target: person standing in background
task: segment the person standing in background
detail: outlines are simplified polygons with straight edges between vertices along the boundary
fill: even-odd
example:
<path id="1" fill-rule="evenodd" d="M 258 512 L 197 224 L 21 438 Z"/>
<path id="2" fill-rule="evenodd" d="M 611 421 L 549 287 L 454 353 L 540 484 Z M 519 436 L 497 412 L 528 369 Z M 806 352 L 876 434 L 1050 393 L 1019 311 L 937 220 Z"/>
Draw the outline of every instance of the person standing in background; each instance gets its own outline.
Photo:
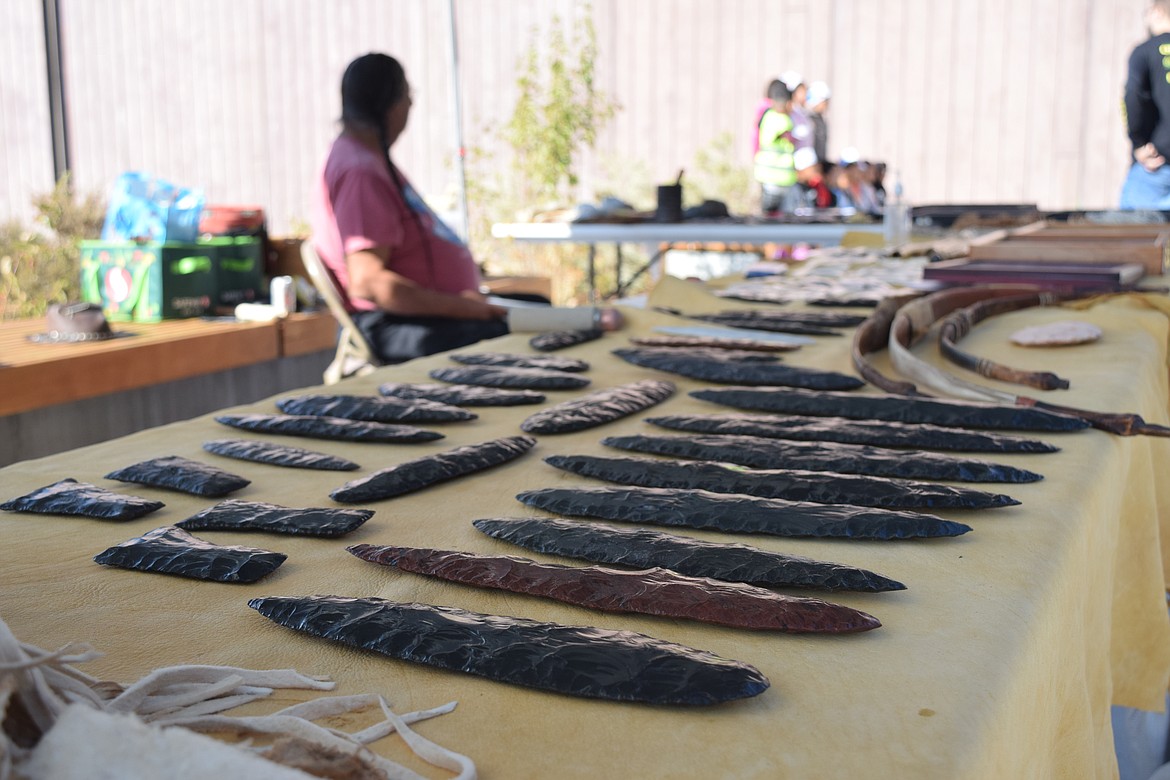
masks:
<path id="1" fill-rule="evenodd" d="M 1128 135 L 1132 145 L 1133 162 L 1122 188 L 1120 203 L 1121 209 L 1170 209 L 1170 166 L 1166 165 L 1166 157 L 1170 152 L 1170 0 L 1154 0 L 1147 10 L 1145 20 L 1151 38 L 1136 47 L 1130 55 L 1124 101 L 1124 109 Z"/>
<path id="2" fill-rule="evenodd" d="M 767 85 L 760 101 L 755 108 L 753 124 L 754 130 L 752 134 L 752 154 L 754 159 L 755 154 L 759 152 L 759 129 L 763 116 L 768 110 L 772 108 L 772 102 L 769 96 L 777 80 L 773 80 Z"/>
<path id="3" fill-rule="evenodd" d="M 781 75 L 781 79 L 792 95 L 789 114 L 793 124 L 792 137 L 795 149 L 809 148 L 813 147 L 813 125 L 808 111 L 805 106 L 808 89 L 800 73 L 790 70 Z"/>
<path id="4" fill-rule="evenodd" d="M 760 118 L 757 126 L 758 148 L 754 160 L 754 175 L 762 189 L 761 210 L 766 215 L 773 215 L 779 211 L 785 201 L 787 193 L 796 183 L 796 174 L 793 157 L 795 148 L 792 138 L 793 124 L 789 114 L 791 107 L 791 94 L 782 81 L 776 80 L 769 85 L 768 95 L 771 105 Z"/>
<path id="5" fill-rule="evenodd" d="M 831 96 L 830 87 L 823 81 L 814 81 L 808 87 L 805 105 L 812 129 L 812 147 L 816 154 L 819 161 L 824 165 L 828 160 L 827 150 L 828 142 L 828 130 L 826 116 Z"/>

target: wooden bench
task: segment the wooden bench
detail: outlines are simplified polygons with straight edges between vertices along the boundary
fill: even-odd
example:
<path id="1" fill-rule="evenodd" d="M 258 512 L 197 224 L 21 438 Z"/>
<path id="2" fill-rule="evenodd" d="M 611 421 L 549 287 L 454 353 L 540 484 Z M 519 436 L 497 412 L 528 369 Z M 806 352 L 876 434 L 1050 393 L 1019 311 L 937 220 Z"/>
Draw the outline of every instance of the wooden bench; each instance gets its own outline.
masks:
<path id="1" fill-rule="evenodd" d="M 0 465 L 67 449 L 211 411 L 226 405 L 252 402 L 290 388 L 317 385 L 337 341 L 337 322 L 326 312 L 308 312 L 269 322 L 241 322 L 217 319 L 188 319 L 149 323 L 112 323 L 115 333 L 126 334 L 109 340 L 74 343 L 37 343 L 28 336 L 46 331 L 45 319 L 0 322 Z"/>

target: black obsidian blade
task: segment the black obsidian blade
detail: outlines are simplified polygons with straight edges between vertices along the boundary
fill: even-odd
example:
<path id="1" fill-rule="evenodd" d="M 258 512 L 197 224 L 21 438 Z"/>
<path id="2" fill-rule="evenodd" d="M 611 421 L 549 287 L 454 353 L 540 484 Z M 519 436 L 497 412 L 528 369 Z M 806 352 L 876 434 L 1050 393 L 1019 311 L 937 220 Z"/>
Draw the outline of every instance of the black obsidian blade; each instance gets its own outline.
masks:
<path id="1" fill-rule="evenodd" d="M 774 311 L 758 309 L 749 309 L 745 310 L 726 310 L 707 315 L 699 315 L 697 318 L 728 323 L 748 321 L 755 322 L 791 322 L 837 328 L 847 328 L 862 324 L 867 318 L 862 315 L 838 312 L 812 311 Z"/>
<path id="2" fill-rule="evenodd" d="M 109 548 L 94 558 L 97 563 L 109 566 L 222 582 L 250 583 L 259 580 L 279 567 L 287 557 L 283 554 L 251 547 L 214 545 L 173 526 L 165 526 L 153 530 L 142 536 Z"/>
<path id="3" fill-rule="evenodd" d="M 188 531 L 211 530 L 236 531 L 251 531 L 330 538 L 339 537 L 354 531 L 375 514 L 372 510 L 325 508 L 291 508 L 268 503 L 236 500 L 227 500 L 200 512 L 175 525 Z"/>
<path id="4" fill-rule="evenodd" d="M 529 368 L 571 372 L 589 371 L 589 363 L 583 360 L 551 355 L 534 355 L 503 353 L 453 353 L 449 357 L 456 362 L 466 365 L 472 365 Z"/>
<path id="5" fill-rule="evenodd" d="M 248 414 L 244 415 L 222 415 L 215 418 L 217 422 L 228 426 L 261 433 L 336 440 L 387 443 L 413 443 L 433 441 L 445 437 L 440 433 L 412 426 L 349 420 L 339 418 L 308 415 L 284 415 Z"/>
<path id="6" fill-rule="evenodd" d="M 334 500 L 345 503 L 362 503 L 390 498 L 500 465 L 521 456 L 535 445 L 535 439 L 527 436 L 513 436 L 461 447 L 398 464 L 345 484 L 330 494 Z"/>
<path id="7" fill-rule="evenodd" d="M 844 418 L 742 414 L 732 413 L 715 415 L 679 415 L 647 418 L 646 422 L 669 429 L 696 433 L 741 435 L 805 441 L 821 441 L 895 448 L 911 448 L 948 451 L 1026 453 L 1045 453 L 1059 451 L 1057 447 L 1042 441 L 999 434 L 978 432 L 925 424 L 855 421 Z"/>
<path id="8" fill-rule="evenodd" d="M 106 474 L 104 478 L 163 488 L 208 497 L 221 497 L 249 485 L 250 480 L 206 464 L 178 456 L 165 456 L 141 462 Z"/>
<path id="9" fill-rule="evenodd" d="M 234 439 L 220 439 L 204 442 L 203 449 L 214 454 L 252 462 L 256 462 L 285 467 L 321 470 L 346 471 L 359 469 L 358 464 L 348 459 L 301 448 L 254 440 Z"/>
<path id="10" fill-rule="evenodd" d="M 554 331 L 540 333 L 532 337 L 529 341 L 529 345 L 534 349 L 544 352 L 555 351 L 598 339 L 603 335 L 603 331 L 599 329 L 588 329 L 586 330 Z"/>
<path id="11" fill-rule="evenodd" d="M 814 324 L 789 320 L 769 319 L 726 318 L 718 315 L 693 315 L 692 318 L 726 327 L 744 329 L 815 336 L 841 336 L 840 332 L 830 327 Z"/>
<path id="12" fill-rule="evenodd" d="M 882 540 L 956 536 L 972 530 L 969 526 L 925 514 L 842 505 L 830 505 L 757 498 L 738 494 L 721 494 L 699 490 L 622 487 L 618 488 L 558 488 L 527 491 L 519 494 L 517 499 L 530 506 L 566 516 L 583 517 L 665 526 L 677 526 L 726 532 L 801 537 L 829 537 Z"/>
<path id="13" fill-rule="evenodd" d="M 748 387 L 729 387 L 692 391 L 689 395 L 702 400 L 736 408 L 785 414 L 841 417 L 858 420 L 878 420 L 907 423 L 924 423 L 947 427 L 1052 432 L 1081 430 L 1090 426 L 1087 422 L 1078 418 L 1056 414 L 1032 408 L 913 398 L 901 396 L 820 392 L 815 393 L 796 390 L 761 390 Z"/>
<path id="14" fill-rule="evenodd" d="M 516 685 L 584 697 L 655 704 L 708 705 L 758 695 L 769 687 L 768 679 L 751 666 L 633 632 L 569 626 L 465 611 L 455 608 L 393 602 L 372 598 L 357 599 L 332 596 L 255 598 L 248 605 L 280 625 L 354 647 L 373 651 L 398 659 L 466 673 Z"/>
<path id="15" fill-rule="evenodd" d="M 586 386 L 590 383 L 590 379 L 566 372 L 541 369 L 486 366 L 463 366 L 433 369 L 428 375 L 434 379 L 459 384 L 479 385 L 488 387 L 545 390 L 577 389 Z"/>
<path id="16" fill-rule="evenodd" d="M 782 358 L 777 353 L 748 350 L 741 350 L 700 346 L 683 348 L 675 347 L 642 347 L 639 351 L 645 354 L 662 356 L 668 358 L 680 359 L 684 357 L 727 362 L 770 363 L 781 362 Z"/>
<path id="17" fill-rule="evenodd" d="M 917 450 L 901 450 L 828 442 L 789 441 L 747 436 L 693 434 L 685 436 L 650 436 L 638 435 L 606 438 L 601 443 L 618 449 L 692 459 L 732 463 L 757 468 L 782 468 L 786 466 L 798 466 L 805 470 L 900 478 L 946 480 L 973 482 L 1024 483 L 1042 480 L 1041 475 L 1011 466 Z"/>
<path id="18" fill-rule="evenodd" d="M 473 526 L 487 535 L 533 551 L 602 563 L 622 565 L 638 569 L 660 567 L 687 575 L 762 586 L 870 592 L 905 590 L 905 585 L 876 573 L 851 566 L 768 551 L 742 544 L 710 542 L 642 528 L 624 528 L 580 521 L 568 521 L 549 518 L 489 518 L 473 520 Z"/>
<path id="19" fill-rule="evenodd" d="M 393 397 L 379 397 L 344 395 L 304 395 L 280 400 L 275 403 L 279 409 L 289 415 L 313 415 L 382 423 L 457 422 L 475 419 L 477 415 L 455 406 L 422 399 L 411 400 Z"/>
<path id="20" fill-rule="evenodd" d="M 847 606 L 808 597 L 784 595 L 750 585 L 688 576 L 661 567 L 631 571 L 595 566 L 572 566 L 544 563 L 516 556 L 483 555 L 470 552 L 411 547 L 358 544 L 346 549 L 357 557 L 376 564 L 462 584 L 547 598 L 599 611 L 651 615 L 710 623 L 739 629 L 784 631 L 798 633 L 849 633 L 871 630 L 882 625 L 875 617 Z"/>
<path id="21" fill-rule="evenodd" d="M 631 337 L 630 341 L 637 345 L 648 348 L 659 348 L 681 350 L 692 348 L 732 351 L 752 351 L 762 353 L 770 353 L 794 351 L 800 349 L 800 345 L 761 341 L 756 339 L 745 338 L 741 339 L 687 336 L 653 336 L 649 337 Z"/>
<path id="22" fill-rule="evenodd" d="M 646 349 L 616 349 L 613 354 L 632 364 L 676 374 L 694 379 L 729 384 L 798 387 L 822 390 L 848 390 L 863 386 L 864 382 L 856 377 L 835 372 L 768 363 L 724 361 L 684 355 L 664 354 L 664 350 Z"/>
<path id="23" fill-rule="evenodd" d="M 933 483 L 865 476 L 791 469 L 749 469 L 731 464 L 706 461 L 685 461 L 643 458 L 617 458 L 594 456 L 548 456 L 545 461 L 557 468 L 576 474 L 621 484 L 662 488 L 695 488 L 721 493 L 736 493 L 760 497 L 819 503 L 906 509 L 927 508 L 983 509 L 1020 505 L 1019 501 L 1007 495 Z"/>
<path id="24" fill-rule="evenodd" d="M 121 521 L 136 519 L 164 507 L 163 502 L 149 500 L 135 496 L 116 493 L 69 477 L 22 496 L 7 501 L 0 505 L 0 510 L 46 514 L 78 516 Z"/>
<path id="25" fill-rule="evenodd" d="M 531 390 L 510 390 L 470 385 L 453 385 L 429 383 L 385 383 L 379 386 L 379 392 L 383 395 L 405 398 L 422 398 L 452 405 L 471 407 L 506 406 L 537 404 L 545 401 L 545 395 Z"/>
<path id="26" fill-rule="evenodd" d="M 593 392 L 584 396 L 543 409 L 524 420 L 520 426 L 525 432 L 539 434 L 555 434 L 572 432 L 593 428 L 624 417 L 658 404 L 670 397 L 675 392 L 675 386 L 669 382 L 654 380 L 644 380 Z"/>

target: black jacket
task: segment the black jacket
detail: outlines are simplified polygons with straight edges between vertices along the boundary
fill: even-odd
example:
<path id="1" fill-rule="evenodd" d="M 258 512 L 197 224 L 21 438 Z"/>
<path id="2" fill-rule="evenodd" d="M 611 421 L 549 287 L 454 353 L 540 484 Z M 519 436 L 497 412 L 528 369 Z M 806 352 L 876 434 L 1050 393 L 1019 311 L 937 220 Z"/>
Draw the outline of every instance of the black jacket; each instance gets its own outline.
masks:
<path id="1" fill-rule="evenodd" d="M 1162 156 L 1170 158 L 1170 34 L 1163 34 L 1151 38 L 1135 48 L 1130 56 L 1124 103 L 1129 137 L 1135 149 L 1151 141 Z"/>

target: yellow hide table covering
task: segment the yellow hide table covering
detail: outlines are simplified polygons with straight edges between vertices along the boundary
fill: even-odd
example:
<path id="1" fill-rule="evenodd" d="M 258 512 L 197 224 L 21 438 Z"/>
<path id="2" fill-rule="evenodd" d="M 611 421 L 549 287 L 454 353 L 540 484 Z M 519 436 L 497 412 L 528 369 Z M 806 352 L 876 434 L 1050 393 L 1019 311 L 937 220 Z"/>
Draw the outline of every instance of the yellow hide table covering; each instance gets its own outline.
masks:
<path id="1" fill-rule="evenodd" d="M 652 376 L 674 380 L 679 393 L 657 408 L 602 428 L 540 439 L 536 449 L 515 462 L 471 477 L 370 506 L 377 514 L 358 531 L 339 541 L 203 531 L 202 539 L 284 551 L 290 558 L 275 574 L 253 585 L 218 584 L 100 567 L 91 560 L 99 551 L 156 527 L 184 519 L 216 501 L 109 481 L 104 473 L 155 456 L 179 455 L 214 464 L 253 480 L 233 497 L 296 506 L 330 506 L 329 492 L 355 476 L 448 448 L 518 433 L 520 422 L 538 407 L 482 408 L 476 421 L 434 427 L 448 438 L 422 445 L 354 444 L 271 436 L 271 440 L 346 456 L 362 465 L 357 473 L 301 471 L 219 458 L 200 449 L 206 439 L 259 436 L 222 427 L 209 416 L 0 470 L 0 499 L 9 499 L 65 477 L 167 502 L 164 509 L 129 524 L 0 512 L 0 614 L 20 639 L 46 647 L 86 640 L 108 655 L 84 668 L 100 677 L 129 683 L 159 665 L 191 663 L 294 669 L 335 678 L 339 693 L 381 693 L 399 713 L 459 700 L 456 712 L 415 726 L 423 734 L 474 759 L 483 778 L 715 777 L 760 778 L 876 777 L 927 778 L 1115 777 L 1109 704 L 1160 709 L 1170 674 L 1170 635 L 1164 595 L 1170 540 L 1170 440 L 1114 437 L 1097 431 L 1045 436 L 1063 449 L 1048 455 L 973 456 L 1037 470 L 1047 479 L 1028 485 L 979 486 L 1018 497 L 1023 505 L 999 510 L 937 513 L 974 526 L 964 537 L 914 542 L 872 542 L 741 537 L 698 531 L 684 533 L 864 567 L 907 583 L 906 592 L 824 596 L 876 615 L 884 627 L 864 634 L 837 637 L 748 632 L 665 619 L 597 613 L 545 600 L 455 585 L 366 563 L 344 552 L 349 543 L 402 544 L 542 558 L 480 534 L 469 523 L 478 517 L 539 515 L 513 499 L 524 488 L 601 484 L 557 471 L 540 460 L 551 454 L 621 454 L 598 443 L 606 435 L 655 431 L 642 416 L 728 411 L 686 396 L 702 384 L 626 364 L 608 354 L 630 337 L 679 320 L 647 310 L 627 310 L 628 328 L 558 354 L 588 359 L 593 385 L 585 391 L 549 392 L 549 402 Z M 669 708 L 576 699 L 437 670 L 354 650 L 280 627 L 245 606 L 252 596 L 308 594 L 384 597 L 564 623 L 634 630 L 753 664 L 769 677 L 773 687 L 753 699 L 707 708 Z M 963 343 L 971 351 L 1009 364 L 1056 371 L 1073 382 L 1059 402 L 1103 410 L 1140 412 L 1150 422 L 1167 423 L 1167 317 L 1139 302 L 1120 298 L 1077 313 L 1037 308 L 982 323 Z M 1006 341 L 1018 327 L 1074 317 L 1098 324 L 1106 333 L 1099 343 L 1058 350 L 1024 350 Z M 330 392 L 373 393 L 382 381 L 427 381 L 427 371 L 451 362 L 436 356 L 341 383 Z M 650 301 L 690 312 L 736 307 L 695 285 L 665 279 Z M 784 358 L 791 364 L 850 371 L 848 338 L 824 338 Z M 414 759 L 393 735 L 373 748 L 433 778 L 449 775 Z M 526 352 L 528 334 L 517 334 L 465 350 Z M 244 709 L 263 713 L 314 695 L 295 691 Z M 268 401 L 243 410 L 274 412 Z"/>

